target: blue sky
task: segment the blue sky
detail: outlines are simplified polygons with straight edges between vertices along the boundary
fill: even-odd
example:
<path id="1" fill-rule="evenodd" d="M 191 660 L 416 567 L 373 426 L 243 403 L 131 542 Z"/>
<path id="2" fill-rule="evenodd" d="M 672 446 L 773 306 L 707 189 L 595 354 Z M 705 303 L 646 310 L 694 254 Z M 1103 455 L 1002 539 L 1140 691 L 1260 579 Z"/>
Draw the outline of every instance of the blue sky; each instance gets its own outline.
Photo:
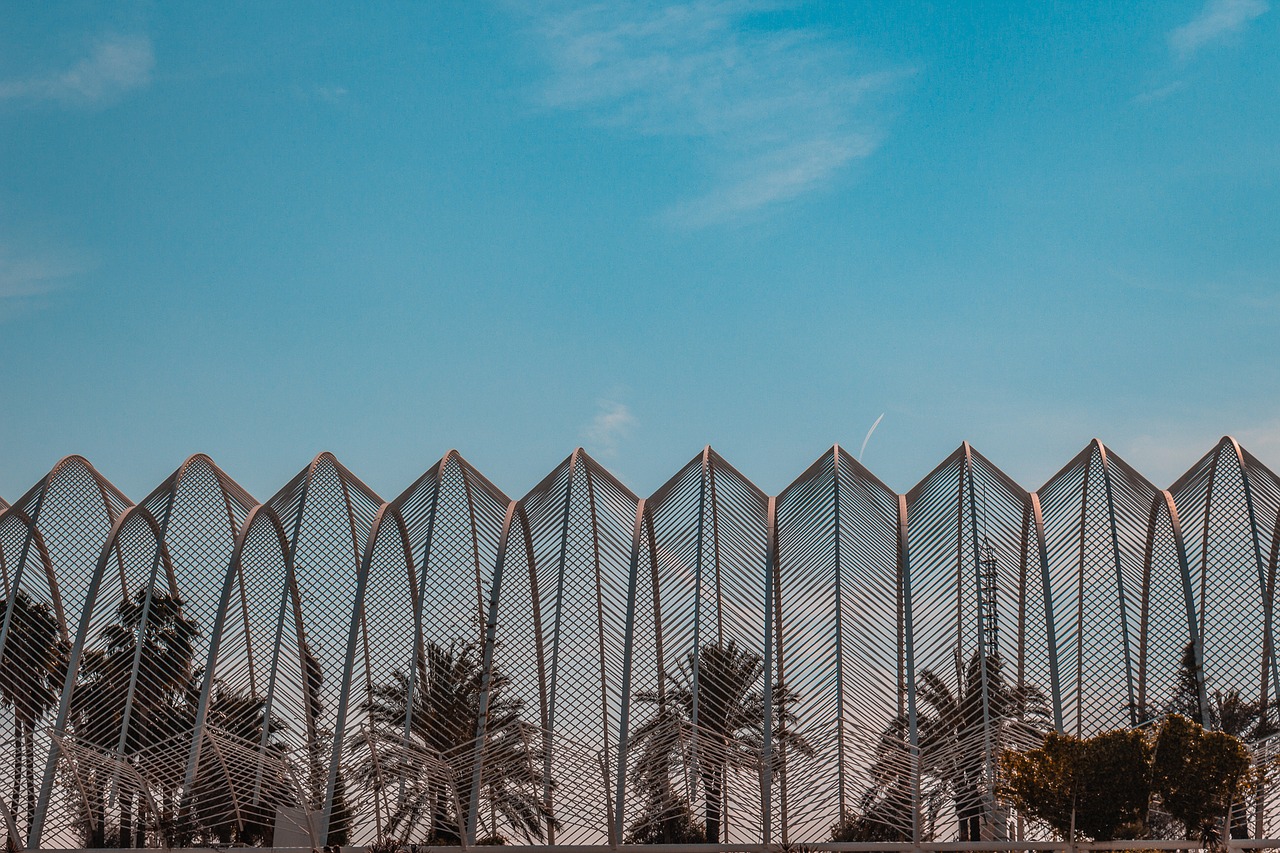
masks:
<path id="1" fill-rule="evenodd" d="M 12 501 L 64 454 L 82 453 L 137 500 L 192 452 L 206 452 L 263 500 L 320 450 L 331 450 L 388 499 L 454 446 L 512 495 L 522 494 L 580 443 L 644 495 L 709 443 L 768 491 L 778 491 L 834 442 L 855 450 L 882 413 L 863 460 L 893 487 L 905 491 L 965 438 L 1030 489 L 1039 485 L 1095 435 L 1165 486 L 1226 432 L 1280 469 L 1280 13 L 1265 0 L 1172 0 L 1168 3 L 600 2 L 474 1 L 299 9 L 295 4 L 0 4 L 0 495 Z"/>

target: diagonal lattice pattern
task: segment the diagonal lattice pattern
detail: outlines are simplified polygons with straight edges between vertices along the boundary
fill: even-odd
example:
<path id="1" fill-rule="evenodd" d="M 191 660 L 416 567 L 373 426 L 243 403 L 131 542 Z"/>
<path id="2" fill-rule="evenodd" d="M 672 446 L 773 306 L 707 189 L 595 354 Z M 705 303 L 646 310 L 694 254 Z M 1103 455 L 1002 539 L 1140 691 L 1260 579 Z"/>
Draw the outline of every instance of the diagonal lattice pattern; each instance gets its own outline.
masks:
<path id="1" fill-rule="evenodd" d="M 69 456 L 14 504 L 0 504 L 0 818 L 16 847 L 368 844 L 380 838 L 440 846 L 485 840 L 606 847 L 622 843 L 802 843 L 826 841 L 837 823 L 866 841 L 1034 840 L 1043 834 L 1000 801 L 995 766 L 1001 749 L 1029 744 L 1051 728 L 1084 736 L 1182 711 L 1251 742 L 1261 782 L 1233 820 L 1260 838 L 1280 831 L 1276 734 L 1280 673 L 1274 649 L 1275 576 L 1280 548 L 1280 479 L 1232 439 L 1224 439 L 1166 491 L 1157 488 L 1096 440 L 1039 489 L 1029 493 L 966 443 L 906 494 L 897 494 L 837 446 L 772 498 L 708 447 L 650 497 L 640 498 L 580 449 L 520 500 L 512 500 L 452 450 L 395 500 L 383 500 L 329 454 L 322 454 L 265 503 L 253 498 L 206 456 L 193 456 L 136 506 L 83 459 Z"/>

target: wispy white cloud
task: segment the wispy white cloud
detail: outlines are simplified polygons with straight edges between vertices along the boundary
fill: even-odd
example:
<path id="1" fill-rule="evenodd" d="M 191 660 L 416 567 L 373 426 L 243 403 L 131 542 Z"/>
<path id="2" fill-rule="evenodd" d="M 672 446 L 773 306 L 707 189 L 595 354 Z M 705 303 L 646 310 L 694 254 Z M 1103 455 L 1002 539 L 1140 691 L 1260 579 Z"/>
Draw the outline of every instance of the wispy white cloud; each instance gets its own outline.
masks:
<path id="1" fill-rule="evenodd" d="M 595 122 L 629 134 L 690 139 L 708 167 L 708 190 L 673 205 L 668 212 L 675 221 L 695 225 L 723 221 L 828 186 L 847 165 L 874 152 L 883 133 L 869 99 L 911 72 L 905 69 L 869 69 L 862 67 L 851 44 L 822 30 L 779 26 L 766 13 L 779 10 L 779 4 L 752 0 L 628 0 L 610 3 L 533 5 L 528 13 L 551 70 L 541 92 L 545 104 L 556 109 L 580 112 Z"/>
<path id="2" fill-rule="evenodd" d="M 347 98 L 349 91 L 346 87 L 338 85 L 322 85 L 315 88 L 315 94 L 319 99 L 331 104 L 338 104 L 343 102 Z"/>
<path id="3" fill-rule="evenodd" d="M 598 401 L 596 413 L 581 434 L 593 451 L 603 456 L 610 456 L 616 453 L 619 441 L 629 435 L 636 423 L 636 419 L 627 405 L 616 401 L 603 399 Z"/>
<path id="4" fill-rule="evenodd" d="M 1169 47 L 1182 58 L 1188 58 L 1205 46 L 1222 40 L 1243 30 L 1249 23 L 1269 10 L 1269 4 L 1264 0 L 1208 0 L 1192 20 L 1168 33 Z"/>
<path id="5" fill-rule="evenodd" d="M 1246 449 L 1265 464 L 1274 469 L 1280 462 L 1280 418 L 1263 419 L 1251 423 L 1231 425 L 1219 422 L 1211 424 L 1188 423 L 1163 425 L 1159 431 L 1144 431 L 1128 437 L 1120 436 L 1114 446 L 1128 462 L 1161 487 L 1169 486 L 1214 447 L 1223 434 L 1224 428 Z"/>
<path id="6" fill-rule="evenodd" d="M 1164 100 L 1186 88 L 1187 80 L 1180 79 L 1167 84 L 1138 94 L 1131 99 L 1134 104 L 1149 104 Z"/>
<path id="7" fill-rule="evenodd" d="M 71 106 L 101 106 L 114 103 L 130 91 L 145 87 L 150 83 L 154 57 L 150 39 L 141 35 L 117 35 L 103 38 L 93 44 L 86 56 L 65 69 L 11 80 L 0 80 L 0 100 L 56 101 Z"/>
<path id="8" fill-rule="evenodd" d="M 66 285 L 68 279 L 85 271 L 87 266 L 83 258 L 68 254 L 37 254 L 16 252 L 6 245 L 0 242 L 0 321 L 11 318 L 36 301 Z"/>

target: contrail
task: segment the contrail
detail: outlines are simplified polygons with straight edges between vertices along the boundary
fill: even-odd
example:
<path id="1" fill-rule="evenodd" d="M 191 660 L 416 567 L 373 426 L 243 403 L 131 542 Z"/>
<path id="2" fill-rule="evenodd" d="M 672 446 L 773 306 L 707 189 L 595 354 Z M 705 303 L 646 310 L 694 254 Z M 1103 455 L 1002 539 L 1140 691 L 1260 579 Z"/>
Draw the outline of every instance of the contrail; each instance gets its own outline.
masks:
<path id="1" fill-rule="evenodd" d="M 870 428 L 864 438 L 858 457 L 860 463 L 865 450 L 865 449 L 872 435 L 885 415 L 882 413 L 875 421 Z"/>

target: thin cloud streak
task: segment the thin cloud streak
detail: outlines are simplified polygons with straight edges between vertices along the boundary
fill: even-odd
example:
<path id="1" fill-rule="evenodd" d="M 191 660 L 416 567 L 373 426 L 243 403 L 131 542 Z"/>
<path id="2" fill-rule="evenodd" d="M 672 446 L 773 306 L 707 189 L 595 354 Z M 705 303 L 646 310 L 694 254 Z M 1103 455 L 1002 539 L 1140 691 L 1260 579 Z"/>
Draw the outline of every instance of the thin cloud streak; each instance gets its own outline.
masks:
<path id="1" fill-rule="evenodd" d="M 846 166 L 875 152 L 883 135 L 869 100 L 912 73 L 906 70 L 858 70 L 851 46 L 815 29 L 764 27 L 758 16 L 780 5 L 749 0 L 696 0 L 664 3 L 635 0 L 621 3 L 573 6 L 532 7 L 531 16 L 551 69 L 541 97 L 549 108 L 582 113 L 595 123 L 632 135 L 690 139 L 707 166 L 709 190 L 671 206 L 666 215 L 671 221 L 696 227 L 728 220 L 829 186 Z"/>
<path id="2" fill-rule="evenodd" d="M 1187 87 L 1187 80 L 1177 80 L 1166 85 L 1140 93 L 1131 99 L 1132 103 L 1142 105 L 1154 103 L 1164 100 L 1183 90 Z"/>
<path id="3" fill-rule="evenodd" d="M 94 44 L 88 55 L 64 70 L 12 80 L 0 81 L 0 100 L 54 101 L 70 106 L 90 107 L 107 105 L 116 102 L 128 92 L 149 86 L 154 59 L 151 42 L 145 35 L 105 37 Z"/>
<path id="4" fill-rule="evenodd" d="M 1223 40 L 1233 34 L 1241 31 L 1251 22 L 1269 10 L 1269 4 L 1264 0 L 1208 0 L 1198 15 L 1187 23 L 1171 31 L 1168 35 L 1169 47 L 1182 58 L 1189 58 L 1206 45 Z"/>
<path id="5" fill-rule="evenodd" d="M 42 297 L 62 288 L 70 278 L 86 271 L 87 266 L 82 259 L 71 256 L 39 255 L 14 253 L 7 245 L 0 244 L 0 322 L 19 314 Z"/>
<path id="6" fill-rule="evenodd" d="M 634 415 L 626 404 L 610 400 L 599 400 L 597 406 L 597 412 L 583 432 L 583 437 L 597 453 L 603 456 L 611 456 L 616 453 L 619 441 L 629 435 L 636 422 Z"/>

